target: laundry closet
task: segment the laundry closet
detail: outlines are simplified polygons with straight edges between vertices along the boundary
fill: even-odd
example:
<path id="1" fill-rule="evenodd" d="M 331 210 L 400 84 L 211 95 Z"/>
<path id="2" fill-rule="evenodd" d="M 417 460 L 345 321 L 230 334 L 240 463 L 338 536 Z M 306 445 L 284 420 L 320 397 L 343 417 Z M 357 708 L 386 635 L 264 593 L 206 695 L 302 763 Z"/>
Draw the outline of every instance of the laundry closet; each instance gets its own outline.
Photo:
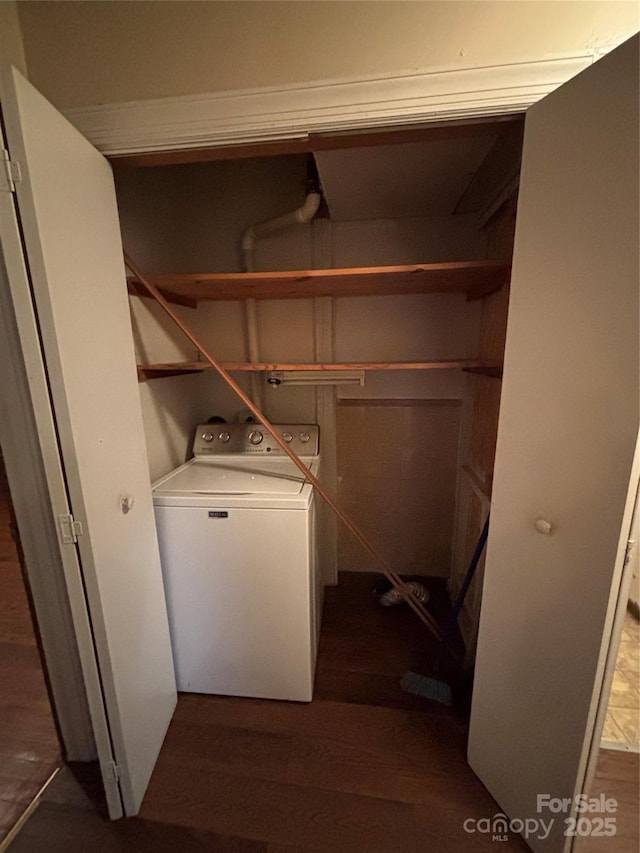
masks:
<path id="1" fill-rule="evenodd" d="M 267 157 L 236 157 L 233 149 L 212 153 L 212 161 L 154 166 L 154 156 L 113 162 L 124 246 L 135 262 L 179 304 L 173 307 L 274 423 L 320 423 L 323 484 L 400 575 L 449 578 L 453 571 L 452 594 L 456 593 L 489 508 L 523 120 L 515 117 L 415 130 L 323 138 L 317 151 L 278 154 L 276 145 Z M 130 297 L 151 476 L 154 480 L 185 460 L 196 425 L 215 415 L 231 422 L 246 416 L 242 403 L 204 361 L 198 369 L 196 350 L 148 298 Z M 371 559 L 347 530 L 324 511 L 321 530 L 321 564 L 326 584 L 337 583 L 337 571 L 376 571 Z M 311 191 L 321 191 L 322 201 L 311 223 L 289 225 L 254 241 L 250 266 L 259 275 L 253 281 L 241 245 L 247 228 L 299 208 Z M 476 583 L 461 620 L 464 634 L 473 645 L 481 582 Z M 300 368 L 290 386 L 281 368 Z"/>
<path id="2" fill-rule="evenodd" d="M 113 161 L 124 246 L 139 267 L 176 303 L 176 310 L 275 420 L 320 423 L 324 484 L 388 555 L 398 572 L 452 579 L 455 592 L 491 501 L 491 519 L 468 751 L 469 763 L 507 814 L 534 815 L 536 791 L 571 796 L 584 783 L 611 632 L 637 481 L 638 378 L 637 291 L 637 39 L 628 42 L 527 110 L 510 294 L 508 284 L 520 142 L 483 134 L 490 125 L 517 128 L 518 120 L 479 123 L 477 159 L 451 170 L 459 182 L 438 190 L 432 207 L 396 206 L 384 178 L 397 190 L 403 183 L 392 162 L 372 162 L 393 139 L 354 148 L 305 137 L 271 153 L 204 163 L 172 163 L 159 153 L 153 166 Z M 41 529 L 59 546 L 73 637 L 77 640 L 111 816 L 136 813 L 175 707 L 175 685 L 149 482 L 185 461 L 194 426 L 216 416 L 232 421 L 246 413 L 132 280 L 127 300 L 111 168 L 95 148 L 17 73 L 2 76 L 3 129 L 7 150 L 0 224 L 16 367 L 6 423 L 27 475 L 14 480 L 30 542 Z M 307 193 L 312 153 L 326 202 L 311 224 L 254 243 L 254 274 L 242 273 L 241 240 L 248 227 L 301 206 Z M 353 384 L 271 387 L 265 380 L 272 371 L 313 373 L 315 363 L 330 372 L 353 371 Z M 326 519 L 326 581 L 334 583 L 336 569 L 369 569 Z M 34 525 L 25 486 L 46 473 L 46 510 Z M 479 583 L 460 624 L 468 646 L 473 647 Z M 446 139 L 405 137 L 398 146 L 442 142 L 447 155 L 457 150 L 453 124 Z M 404 150 L 410 189 L 418 189 L 421 159 Z M 397 536 L 398 516 L 417 520 L 415 534 Z M 387 438 L 401 434 L 402 453 L 387 453 Z M 374 209 L 375 191 L 384 187 L 382 206 Z"/>

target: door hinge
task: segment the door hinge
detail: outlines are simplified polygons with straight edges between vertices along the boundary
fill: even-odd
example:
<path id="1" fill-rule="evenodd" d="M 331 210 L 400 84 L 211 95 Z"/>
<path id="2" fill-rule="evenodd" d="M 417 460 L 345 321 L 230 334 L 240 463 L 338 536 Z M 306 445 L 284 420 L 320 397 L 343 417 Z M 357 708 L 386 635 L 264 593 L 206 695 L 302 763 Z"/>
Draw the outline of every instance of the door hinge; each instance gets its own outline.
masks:
<path id="1" fill-rule="evenodd" d="M 631 539 L 627 541 L 624 562 L 624 567 L 630 562 L 632 555 L 633 549 L 636 544 L 636 540 L 631 540 Z"/>
<path id="2" fill-rule="evenodd" d="M 78 536 L 83 535 L 83 528 L 81 522 L 75 520 L 71 514 L 63 514 L 58 516 L 59 526 L 62 542 L 64 544 L 74 544 L 78 542 Z"/>
<path id="3" fill-rule="evenodd" d="M 21 181 L 21 171 L 19 163 L 11 160 L 9 156 L 9 152 L 3 147 L 0 152 L 0 191 L 9 192 L 15 192 L 15 184 Z"/>
<path id="4" fill-rule="evenodd" d="M 120 779 L 120 769 L 118 765 L 113 761 L 106 762 L 106 768 L 111 775 L 114 782 L 118 783 Z"/>

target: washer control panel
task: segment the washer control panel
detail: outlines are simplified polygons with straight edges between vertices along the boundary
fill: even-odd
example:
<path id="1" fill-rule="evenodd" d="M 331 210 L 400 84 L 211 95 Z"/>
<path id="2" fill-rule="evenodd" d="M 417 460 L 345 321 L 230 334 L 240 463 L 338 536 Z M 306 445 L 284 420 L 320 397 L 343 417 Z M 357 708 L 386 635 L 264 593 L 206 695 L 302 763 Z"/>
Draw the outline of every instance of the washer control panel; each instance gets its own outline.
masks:
<path id="1" fill-rule="evenodd" d="M 205 424 L 197 427 L 193 446 L 193 456 L 200 457 L 231 453 L 253 455 L 286 455 L 284 451 L 262 424 Z M 299 456 L 317 456 L 319 452 L 319 427 L 314 424 L 272 424 L 282 441 L 286 444 Z"/>

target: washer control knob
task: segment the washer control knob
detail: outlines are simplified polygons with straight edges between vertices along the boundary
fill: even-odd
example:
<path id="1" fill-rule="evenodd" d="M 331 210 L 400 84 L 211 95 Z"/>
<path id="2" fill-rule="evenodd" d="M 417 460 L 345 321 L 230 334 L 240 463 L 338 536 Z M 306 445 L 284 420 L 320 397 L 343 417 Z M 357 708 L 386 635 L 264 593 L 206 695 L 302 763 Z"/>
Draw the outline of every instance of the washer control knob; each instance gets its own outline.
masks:
<path id="1" fill-rule="evenodd" d="M 211 442 L 212 441 L 214 437 L 212 433 L 207 431 L 202 434 L 202 439 L 207 442 Z"/>
<path id="2" fill-rule="evenodd" d="M 230 434 L 227 432 L 222 431 L 218 436 L 219 440 L 223 442 L 223 443 L 227 443 L 230 439 Z"/>
<path id="3" fill-rule="evenodd" d="M 251 444 L 255 446 L 260 444 L 263 440 L 263 435 L 259 430 L 255 430 L 250 432 L 248 437 Z"/>
<path id="4" fill-rule="evenodd" d="M 282 435 L 283 440 L 287 443 L 291 443 L 293 439 L 293 435 L 289 432 L 283 432 Z"/>
<path id="5" fill-rule="evenodd" d="M 307 432 L 301 432 L 300 435 L 300 441 L 305 444 L 309 442 L 311 437 L 309 433 Z"/>

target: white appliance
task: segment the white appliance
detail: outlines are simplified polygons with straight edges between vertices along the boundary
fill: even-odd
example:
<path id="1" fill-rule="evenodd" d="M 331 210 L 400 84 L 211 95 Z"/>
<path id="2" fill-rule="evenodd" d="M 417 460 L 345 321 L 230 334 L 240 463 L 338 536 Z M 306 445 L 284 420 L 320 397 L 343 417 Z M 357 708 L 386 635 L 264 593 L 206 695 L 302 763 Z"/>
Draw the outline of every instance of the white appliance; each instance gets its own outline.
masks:
<path id="1" fill-rule="evenodd" d="M 208 424 L 197 427 L 193 450 L 194 458 L 153 484 L 153 495 L 178 689 L 182 691 L 301 701 L 312 700 L 323 591 L 316 554 L 314 490 L 294 463 L 259 424 Z M 316 476 L 319 469 L 319 431 L 316 425 L 276 425 L 276 429 Z"/>

